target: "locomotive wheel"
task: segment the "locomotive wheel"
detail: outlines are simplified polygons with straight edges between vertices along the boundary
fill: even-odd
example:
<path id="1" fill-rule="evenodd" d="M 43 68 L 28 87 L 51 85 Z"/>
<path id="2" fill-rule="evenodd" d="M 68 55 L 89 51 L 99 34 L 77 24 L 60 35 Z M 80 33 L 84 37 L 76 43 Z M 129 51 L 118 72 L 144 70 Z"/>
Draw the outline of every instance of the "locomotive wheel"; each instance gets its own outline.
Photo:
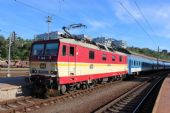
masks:
<path id="1" fill-rule="evenodd" d="M 102 84 L 103 79 L 101 77 L 99 80 L 98 78 L 98 83 L 101 84 Z"/>
<path id="2" fill-rule="evenodd" d="M 76 85 L 76 89 L 79 90 L 81 87 L 80 83 L 77 83 Z"/>
<path id="3" fill-rule="evenodd" d="M 65 94 L 67 90 L 66 85 L 61 85 L 61 93 L 64 94 Z"/>
<path id="4" fill-rule="evenodd" d="M 82 84 L 82 89 L 87 89 L 88 87 L 88 85 L 86 84 Z"/>

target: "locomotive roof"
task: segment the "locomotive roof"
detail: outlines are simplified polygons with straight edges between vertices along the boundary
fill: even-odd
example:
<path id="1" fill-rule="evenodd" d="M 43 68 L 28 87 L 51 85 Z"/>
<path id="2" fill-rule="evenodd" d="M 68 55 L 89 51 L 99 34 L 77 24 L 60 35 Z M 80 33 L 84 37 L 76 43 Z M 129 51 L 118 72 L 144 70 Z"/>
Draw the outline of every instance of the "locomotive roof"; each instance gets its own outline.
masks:
<path id="1" fill-rule="evenodd" d="M 98 44 L 96 45 L 89 43 L 84 42 L 73 39 L 67 38 L 61 38 L 59 39 L 61 43 L 62 42 L 78 45 L 83 47 L 87 47 L 87 48 L 99 50 L 107 52 L 112 52 L 113 54 L 113 52 L 118 54 L 125 55 L 127 54 L 120 52 L 113 50 L 114 51 L 110 51 L 108 47 L 104 46 L 105 47 L 105 49 L 100 48 L 99 46 L 103 46 L 103 45 Z"/>
<path id="2" fill-rule="evenodd" d="M 86 42 L 87 41 L 82 41 L 71 38 L 65 38 L 59 37 L 61 38 L 46 40 L 35 40 L 34 43 L 38 43 L 49 42 L 60 41 L 61 42 L 73 44 L 78 45 L 83 47 L 87 47 L 87 48 L 99 50 L 107 52 L 118 53 L 116 54 L 127 55 L 125 53 L 114 50 L 113 48 L 107 47 L 103 45 L 98 43 L 99 44 L 94 44 Z"/>

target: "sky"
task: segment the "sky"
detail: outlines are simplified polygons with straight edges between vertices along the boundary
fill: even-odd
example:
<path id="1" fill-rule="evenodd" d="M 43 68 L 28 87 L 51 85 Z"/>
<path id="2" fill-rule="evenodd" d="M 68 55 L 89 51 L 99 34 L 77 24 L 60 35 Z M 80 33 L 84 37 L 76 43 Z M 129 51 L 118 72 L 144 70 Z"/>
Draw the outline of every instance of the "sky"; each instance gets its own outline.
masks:
<path id="1" fill-rule="evenodd" d="M 62 31 L 61 27 L 73 24 L 80 23 L 84 24 L 88 27 L 74 30 L 71 30 L 71 33 L 78 34 L 85 34 L 91 37 L 96 37 L 101 36 L 110 37 L 114 38 L 118 40 L 123 40 L 127 41 L 128 46 L 132 46 L 144 48 L 148 48 L 156 50 L 159 45 L 160 50 L 166 49 L 170 51 L 170 4 L 170 0 L 0 0 L 1 7 L 0 8 L 0 34 L 6 37 L 8 37 L 12 31 L 16 31 L 17 35 L 23 37 L 27 39 L 32 39 L 35 35 L 44 33 L 48 31 L 48 26 L 46 22 L 48 16 L 52 16 L 52 22 L 50 26 L 50 31 Z"/>

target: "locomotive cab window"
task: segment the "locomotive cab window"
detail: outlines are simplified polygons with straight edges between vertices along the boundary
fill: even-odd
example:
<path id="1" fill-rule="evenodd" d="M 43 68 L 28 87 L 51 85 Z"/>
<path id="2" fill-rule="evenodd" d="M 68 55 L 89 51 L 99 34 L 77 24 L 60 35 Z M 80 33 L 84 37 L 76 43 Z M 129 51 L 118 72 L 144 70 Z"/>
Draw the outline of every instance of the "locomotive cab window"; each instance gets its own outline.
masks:
<path id="1" fill-rule="evenodd" d="M 119 56 L 119 61 L 122 62 L 123 58 L 122 56 Z"/>
<path id="2" fill-rule="evenodd" d="M 66 45 L 63 45 L 62 48 L 62 56 L 66 56 Z"/>
<path id="3" fill-rule="evenodd" d="M 106 54 L 102 54 L 102 60 L 106 60 Z"/>
<path id="4" fill-rule="evenodd" d="M 74 56 L 74 47 L 70 47 L 70 56 Z"/>
<path id="5" fill-rule="evenodd" d="M 95 56 L 94 51 L 89 51 L 89 59 L 94 59 Z"/>

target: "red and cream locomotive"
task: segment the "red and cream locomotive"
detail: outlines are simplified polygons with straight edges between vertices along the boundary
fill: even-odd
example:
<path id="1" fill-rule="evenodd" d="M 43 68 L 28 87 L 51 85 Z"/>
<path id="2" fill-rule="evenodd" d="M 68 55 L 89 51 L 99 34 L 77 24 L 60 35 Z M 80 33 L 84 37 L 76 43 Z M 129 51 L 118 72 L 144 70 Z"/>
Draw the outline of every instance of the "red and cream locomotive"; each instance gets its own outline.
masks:
<path id="1" fill-rule="evenodd" d="M 35 94 L 38 95 L 45 94 L 50 95 L 54 95 L 60 93 L 64 93 L 71 90 L 76 89 L 86 88 L 99 82 L 108 81 L 113 79 L 116 77 L 120 77 L 128 73 L 127 58 L 126 54 L 114 51 L 113 49 L 91 41 L 89 39 L 71 35 L 67 34 L 67 33 L 59 35 L 57 31 L 50 34 L 53 38 L 46 40 L 38 40 L 33 42 L 31 50 L 30 59 L 30 70 L 31 76 L 30 78 L 33 84 L 33 89 Z M 39 38 L 47 37 L 48 35 L 44 34 L 45 35 L 38 35 Z"/>

